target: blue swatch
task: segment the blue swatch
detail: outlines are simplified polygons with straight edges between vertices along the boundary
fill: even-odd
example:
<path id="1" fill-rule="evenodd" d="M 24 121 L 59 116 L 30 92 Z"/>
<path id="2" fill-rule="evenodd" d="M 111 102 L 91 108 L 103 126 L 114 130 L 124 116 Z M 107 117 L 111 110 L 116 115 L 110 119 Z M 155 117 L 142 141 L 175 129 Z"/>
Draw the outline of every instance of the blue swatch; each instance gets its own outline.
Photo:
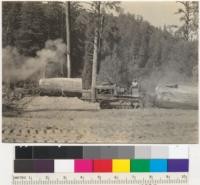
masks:
<path id="1" fill-rule="evenodd" d="M 167 160 L 163 159 L 154 159 L 150 160 L 150 172 L 167 172 Z"/>

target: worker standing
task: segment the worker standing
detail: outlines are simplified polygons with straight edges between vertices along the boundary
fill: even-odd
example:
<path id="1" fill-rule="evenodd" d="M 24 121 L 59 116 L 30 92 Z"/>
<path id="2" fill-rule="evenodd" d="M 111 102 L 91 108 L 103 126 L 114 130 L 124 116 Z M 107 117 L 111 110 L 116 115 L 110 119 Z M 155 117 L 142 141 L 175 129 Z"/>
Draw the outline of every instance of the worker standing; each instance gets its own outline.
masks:
<path id="1" fill-rule="evenodd" d="M 134 79 L 131 84 L 131 92 L 132 96 L 137 97 L 139 96 L 139 88 L 138 81 L 135 79 Z"/>

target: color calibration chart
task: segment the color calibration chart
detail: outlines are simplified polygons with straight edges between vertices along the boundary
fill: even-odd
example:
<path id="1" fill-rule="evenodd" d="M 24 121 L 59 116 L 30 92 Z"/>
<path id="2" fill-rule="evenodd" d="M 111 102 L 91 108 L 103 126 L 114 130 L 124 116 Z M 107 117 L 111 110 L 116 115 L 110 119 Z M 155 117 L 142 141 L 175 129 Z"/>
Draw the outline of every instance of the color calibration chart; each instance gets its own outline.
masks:
<path id="1" fill-rule="evenodd" d="M 77 184 L 119 184 L 154 185 L 181 184 L 185 185 L 188 184 L 189 160 L 189 155 L 188 146 L 183 145 L 175 146 L 176 145 L 169 146 L 164 146 L 63 146 L 59 147 L 55 146 L 41 146 L 15 147 L 14 173 L 13 178 L 13 185 L 54 185 Z"/>

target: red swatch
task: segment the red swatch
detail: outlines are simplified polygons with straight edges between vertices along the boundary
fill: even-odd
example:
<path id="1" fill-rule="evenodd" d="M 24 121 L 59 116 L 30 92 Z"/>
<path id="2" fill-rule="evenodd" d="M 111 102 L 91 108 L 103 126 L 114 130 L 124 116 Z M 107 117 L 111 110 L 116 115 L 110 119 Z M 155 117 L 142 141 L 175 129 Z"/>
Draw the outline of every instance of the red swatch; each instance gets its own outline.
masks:
<path id="1" fill-rule="evenodd" d="M 112 160 L 94 160 L 93 163 L 93 168 L 94 172 L 112 172 Z"/>

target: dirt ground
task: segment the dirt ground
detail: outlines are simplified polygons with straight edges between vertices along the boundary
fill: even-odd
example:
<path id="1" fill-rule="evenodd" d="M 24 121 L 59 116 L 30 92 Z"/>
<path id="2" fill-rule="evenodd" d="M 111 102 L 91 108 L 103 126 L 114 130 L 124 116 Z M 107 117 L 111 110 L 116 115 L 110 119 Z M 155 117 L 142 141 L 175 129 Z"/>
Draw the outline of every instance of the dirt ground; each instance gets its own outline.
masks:
<path id="1" fill-rule="evenodd" d="M 157 108 L 149 108 L 130 110 L 116 110 L 112 109 L 108 110 L 100 110 L 98 106 L 100 105 L 82 101 L 77 98 L 57 97 L 45 97 L 26 97 L 19 102 L 19 107 L 23 107 L 23 113 L 10 116 L 3 116 L 2 136 L 3 142 L 18 142 L 16 143 L 26 142 L 71 143 L 152 143 L 198 143 L 198 110 L 159 109 Z"/>

